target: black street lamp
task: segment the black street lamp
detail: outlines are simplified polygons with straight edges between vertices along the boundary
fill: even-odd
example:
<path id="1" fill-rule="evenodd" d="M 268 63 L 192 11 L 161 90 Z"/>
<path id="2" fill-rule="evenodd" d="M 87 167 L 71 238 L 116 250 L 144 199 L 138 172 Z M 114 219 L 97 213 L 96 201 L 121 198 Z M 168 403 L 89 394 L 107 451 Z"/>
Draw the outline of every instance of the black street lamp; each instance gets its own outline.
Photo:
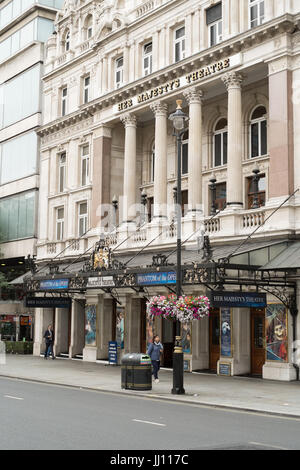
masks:
<path id="1" fill-rule="evenodd" d="M 216 181 L 217 181 L 215 176 L 214 174 L 210 180 L 210 184 L 209 187 L 211 191 L 211 208 L 210 215 L 212 216 L 216 215 L 217 211 L 216 202 L 216 187 L 217 189 Z"/>
<path id="2" fill-rule="evenodd" d="M 171 114 L 169 118 L 173 124 L 174 130 L 173 134 L 176 138 L 177 142 L 177 189 L 176 193 L 177 231 L 177 264 L 176 287 L 176 295 L 178 299 L 182 294 L 182 279 L 181 256 L 181 241 L 182 197 L 181 185 L 182 169 L 182 138 L 187 129 L 185 127 L 185 123 L 190 119 L 182 110 L 182 100 L 176 100 L 177 108 L 175 113 Z M 173 358 L 173 383 L 172 394 L 184 394 L 185 392 L 183 385 L 183 356 L 181 340 L 181 326 L 179 320 L 176 323 L 176 337 Z"/>
<path id="3" fill-rule="evenodd" d="M 259 177 L 260 170 L 257 168 L 256 168 L 251 172 L 255 175 L 252 177 L 253 191 L 254 195 L 253 198 L 253 202 L 251 208 L 254 209 L 258 209 L 260 206 L 258 194 L 259 192 L 259 183 L 260 175 Z"/>

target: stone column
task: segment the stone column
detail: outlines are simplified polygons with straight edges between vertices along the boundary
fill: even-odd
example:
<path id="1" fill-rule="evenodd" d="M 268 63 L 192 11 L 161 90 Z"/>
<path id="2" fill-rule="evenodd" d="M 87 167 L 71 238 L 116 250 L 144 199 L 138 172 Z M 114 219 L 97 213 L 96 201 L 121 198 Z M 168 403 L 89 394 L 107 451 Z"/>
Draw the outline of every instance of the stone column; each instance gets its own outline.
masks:
<path id="1" fill-rule="evenodd" d="M 168 108 L 167 105 L 158 101 L 150 106 L 155 116 L 155 163 L 154 186 L 154 218 L 159 217 L 167 217 L 167 138 L 167 112 Z"/>
<path id="2" fill-rule="evenodd" d="M 107 126 L 101 125 L 99 128 L 94 130 L 93 135 L 93 156 L 92 160 L 93 169 L 92 173 L 93 185 L 91 201 L 91 208 L 90 213 L 91 227 L 95 228 L 100 226 L 102 218 L 105 214 L 105 209 L 109 210 L 110 198 L 110 182 L 111 160 L 111 128 Z"/>
<path id="3" fill-rule="evenodd" d="M 184 96 L 189 105 L 189 114 L 190 118 L 189 125 L 189 139 L 188 162 L 188 189 L 189 211 L 194 211 L 199 210 L 202 203 L 202 100 L 203 92 L 195 88 L 191 88 L 184 92 Z"/>
<path id="4" fill-rule="evenodd" d="M 222 79 L 226 86 L 228 91 L 228 152 L 227 175 L 227 205 L 229 209 L 239 209 L 243 207 L 243 195 L 242 156 L 242 90 L 241 86 L 243 79 L 243 75 L 235 72 L 230 72 L 225 74 Z"/>
<path id="5" fill-rule="evenodd" d="M 104 56 L 102 60 L 102 72 L 103 74 L 101 78 L 102 82 L 102 93 L 105 94 L 108 90 L 108 60 L 107 56 Z"/>
<path id="6" fill-rule="evenodd" d="M 269 183 L 269 199 L 273 199 L 276 205 L 283 201 L 285 197 L 293 193 L 294 189 L 294 164 L 293 135 L 294 131 L 293 102 L 296 98 L 295 104 L 297 104 L 297 96 L 293 92 L 293 73 L 289 68 L 289 58 L 283 57 L 269 64 L 269 124 L 268 129 L 269 133 L 268 140 L 268 147 L 270 158 Z"/>
<path id="7" fill-rule="evenodd" d="M 52 309 L 37 308 L 35 311 L 34 320 L 34 336 L 33 355 L 38 356 L 45 352 L 45 341 L 43 336 L 49 324 L 53 326 L 54 320 L 54 310 Z"/>
<path id="8" fill-rule="evenodd" d="M 136 192 L 136 138 L 137 120 L 135 116 L 129 113 L 124 115 L 120 118 L 125 127 L 125 140 L 124 163 L 124 167 L 123 206 L 123 223 L 132 222 L 135 216 Z"/>
<path id="9" fill-rule="evenodd" d="M 84 307 L 81 303 L 76 300 L 72 300 L 71 321 L 71 339 L 69 351 L 69 356 L 70 358 L 74 357 L 83 353 L 83 349 L 85 345 L 85 312 Z"/>
<path id="10" fill-rule="evenodd" d="M 240 30 L 239 26 L 240 8 L 240 0 L 231 0 L 230 18 L 231 26 L 230 30 L 231 34 L 231 36 L 234 36 L 238 34 Z"/>
<path id="11" fill-rule="evenodd" d="M 265 5 L 265 21 L 271 21 L 274 17 L 274 0 L 266 0 L 264 1 Z"/>
<path id="12" fill-rule="evenodd" d="M 124 84 L 128 83 L 129 79 L 130 61 L 129 63 L 130 55 L 129 50 L 129 46 L 127 43 L 124 48 L 124 52 L 123 56 L 124 62 L 124 73 L 123 82 Z M 133 67 L 134 67 L 133 63 L 132 66 Z"/>

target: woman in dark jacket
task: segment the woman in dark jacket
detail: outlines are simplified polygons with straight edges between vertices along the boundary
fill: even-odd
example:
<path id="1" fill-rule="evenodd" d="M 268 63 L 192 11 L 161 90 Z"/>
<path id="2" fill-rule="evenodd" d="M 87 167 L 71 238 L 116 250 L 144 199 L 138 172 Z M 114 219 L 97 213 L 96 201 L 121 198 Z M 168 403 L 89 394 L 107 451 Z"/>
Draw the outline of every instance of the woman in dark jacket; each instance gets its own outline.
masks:
<path id="1" fill-rule="evenodd" d="M 160 337 L 156 335 L 153 340 L 153 341 L 154 342 L 149 345 L 147 353 L 150 357 L 152 362 L 154 379 L 155 379 L 155 383 L 159 382 L 158 376 L 158 372 L 160 368 L 160 355 L 163 351 L 163 347 L 160 341 Z"/>

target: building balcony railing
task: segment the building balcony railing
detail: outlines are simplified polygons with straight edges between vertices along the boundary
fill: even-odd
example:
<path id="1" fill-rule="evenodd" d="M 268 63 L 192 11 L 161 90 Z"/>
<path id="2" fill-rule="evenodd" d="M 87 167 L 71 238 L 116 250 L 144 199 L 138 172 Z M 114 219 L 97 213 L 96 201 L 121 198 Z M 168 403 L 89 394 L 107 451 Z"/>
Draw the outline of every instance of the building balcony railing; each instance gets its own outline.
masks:
<path id="1" fill-rule="evenodd" d="M 202 220 L 191 221 L 188 217 L 182 219 L 182 240 L 188 240 L 188 243 L 195 243 L 203 231 L 210 236 L 212 241 L 236 237 L 243 237 L 252 233 L 258 226 L 263 225 L 265 218 L 265 208 L 242 211 L 234 213 L 230 213 L 222 212 L 213 218 L 207 217 Z M 177 239 L 177 230 L 176 221 L 172 220 L 171 222 L 160 225 L 153 222 L 148 223 L 140 228 L 138 227 L 132 231 L 132 224 L 128 228 L 121 226 L 113 231 L 104 233 L 107 244 L 113 249 L 117 248 L 116 252 L 130 250 L 140 249 L 149 245 L 149 249 L 175 246 Z M 98 229 L 97 232 L 85 237 L 81 238 L 68 239 L 64 241 L 50 242 L 43 244 L 38 244 L 38 259 L 52 258 L 62 259 L 68 257 L 77 257 L 84 253 L 91 253 L 94 245 L 99 239 L 100 232 Z M 231 217 L 235 218 L 232 223 Z"/>

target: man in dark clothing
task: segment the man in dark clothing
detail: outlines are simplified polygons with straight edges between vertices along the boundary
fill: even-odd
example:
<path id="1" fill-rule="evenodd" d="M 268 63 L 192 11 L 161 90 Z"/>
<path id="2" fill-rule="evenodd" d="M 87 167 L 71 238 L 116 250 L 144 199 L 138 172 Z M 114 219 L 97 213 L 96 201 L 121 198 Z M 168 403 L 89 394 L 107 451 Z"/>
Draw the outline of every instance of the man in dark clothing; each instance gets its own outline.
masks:
<path id="1" fill-rule="evenodd" d="M 49 357 L 51 352 L 52 358 L 53 359 L 55 359 L 54 352 L 53 354 L 54 335 L 52 327 L 52 325 L 49 325 L 44 335 L 46 345 L 45 354 L 45 358 L 46 360 L 48 355 Z"/>

